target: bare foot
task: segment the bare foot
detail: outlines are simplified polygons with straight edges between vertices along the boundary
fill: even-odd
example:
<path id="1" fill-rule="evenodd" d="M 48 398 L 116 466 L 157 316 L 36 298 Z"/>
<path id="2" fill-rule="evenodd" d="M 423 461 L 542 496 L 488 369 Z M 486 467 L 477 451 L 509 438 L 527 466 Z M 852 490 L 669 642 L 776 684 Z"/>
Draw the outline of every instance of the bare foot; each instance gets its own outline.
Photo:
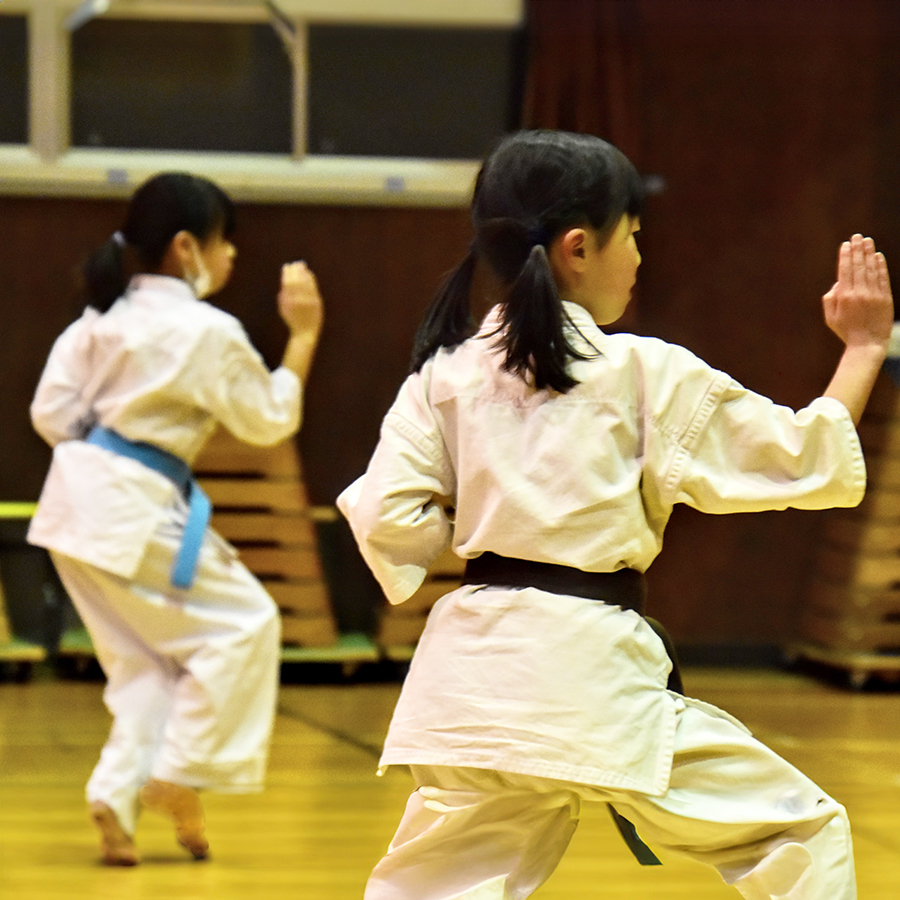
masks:
<path id="1" fill-rule="evenodd" d="M 205 836 L 205 819 L 199 796 L 192 788 L 151 778 L 140 791 L 140 801 L 146 809 L 168 816 L 173 820 L 179 843 L 192 853 L 195 859 L 204 859 L 208 856 L 209 846 Z"/>
<path id="2" fill-rule="evenodd" d="M 106 804 L 101 801 L 93 801 L 89 807 L 91 819 L 100 832 L 101 838 L 101 848 L 104 864 L 114 866 L 135 866 L 141 861 L 136 847 L 130 835 L 125 832 L 113 810 Z"/>

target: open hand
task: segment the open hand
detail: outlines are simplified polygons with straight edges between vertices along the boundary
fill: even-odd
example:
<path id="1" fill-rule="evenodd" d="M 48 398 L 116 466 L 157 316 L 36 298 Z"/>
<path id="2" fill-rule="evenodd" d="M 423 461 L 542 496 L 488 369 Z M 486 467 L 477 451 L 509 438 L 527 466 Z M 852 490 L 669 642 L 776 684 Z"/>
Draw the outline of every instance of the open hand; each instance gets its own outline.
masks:
<path id="1" fill-rule="evenodd" d="M 879 345 L 887 347 L 894 319 L 893 303 L 887 266 L 884 255 L 876 251 L 873 239 L 857 234 L 841 245 L 838 258 L 837 281 L 823 297 L 823 303 L 826 325 L 848 346 Z"/>

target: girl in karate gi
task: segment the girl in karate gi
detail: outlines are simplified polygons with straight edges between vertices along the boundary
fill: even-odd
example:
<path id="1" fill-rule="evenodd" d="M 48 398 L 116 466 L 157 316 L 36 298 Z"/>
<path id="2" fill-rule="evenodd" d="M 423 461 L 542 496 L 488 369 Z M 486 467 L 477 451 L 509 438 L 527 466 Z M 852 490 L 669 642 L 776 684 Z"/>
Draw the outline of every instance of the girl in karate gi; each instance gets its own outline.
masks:
<path id="1" fill-rule="evenodd" d="M 218 425 L 251 444 L 268 445 L 290 438 L 299 427 L 302 389 L 321 327 L 322 305 L 314 277 L 302 262 L 283 266 L 278 309 L 290 332 L 281 366 L 270 372 L 235 318 L 203 300 L 226 285 L 232 271 L 234 210 L 230 199 L 212 182 L 186 174 L 164 173 L 149 180 L 133 195 L 124 225 L 88 261 L 84 271 L 89 305 L 53 346 L 31 408 L 34 426 L 54 449 L 52 462 L 29 533 L 30 541 L 47 549 L 89 633 L 108 682 L 103 698 L 114 719 L 110 735 L 86 788 L 90 811 L 100 833 L 105 863 L 130 866 L 140 861 L 133 837 L 141 805 L 172 817 L 178 840 L 198 859 L 208 855 L 203 813 L 197 790 L 252 791 L 262 787 L 277 693 L 280 649 L 280 621 L 277 606 L 227 543 L 206 525 L 207 501 L 191 478 L 189 467 Z M 126 283 L 127 269 L 139 272 Z"/>
<path id="2" fill-rule="evenodd" d="M 576 827 L 581 801 L 609 802 L 649 843 L 712 865 L 748 899 L 847 900 L 856 896 L 849 824 L 841 806 L 724 712 L 666 688 L 671 665 L 662 640 L 641 615 L 642 575 L 660 550 L 664 527 L 676 502 L 710 513 L 855 505 L 864 494 L 865 467 L 855 427 L 886 353 L 894 312 L 885 262 L 870 240 L 857 235 L 839 249 L 837 282 L 824 298 L 825 320 L 847 346 L 825 395 L 798 412 L 773 404 L 680 348 L 655 339 L 601 331 L 627 308 L 640 259 L 635 240 L 641 210 L 642 182 L 625 156 L 599 138 L 556 132 L 523 132 L 505 138 L 483 164 L 474 190 L 472 249 L 439 292 L 418 332 L 411 373 L 387 415 L 369 469 L 338 498 L 361 549 L 391 603 L 401 603 L 416 591 L 431 563 L 449 546 L 468 562 L 463 586 L 440 599 L 430 613 L 392 719 L 380 765 L 408 764 L 417 785 L 393 841 L 369 879 L 365 900 L 517 900 L 533 893 L 555 869 Z M 477 264 L 486 263 L 499 285 L 499 301 L 479 325 L 470 320 L 469 294 Z"/>

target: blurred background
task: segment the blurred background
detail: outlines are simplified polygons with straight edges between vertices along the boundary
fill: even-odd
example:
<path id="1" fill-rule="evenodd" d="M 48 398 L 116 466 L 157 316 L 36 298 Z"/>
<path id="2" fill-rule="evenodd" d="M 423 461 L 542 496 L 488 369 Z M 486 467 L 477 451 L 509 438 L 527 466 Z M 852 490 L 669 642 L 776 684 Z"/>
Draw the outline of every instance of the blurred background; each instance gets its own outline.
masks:
<path id="1" fill-rule="evenodd" d="M 407 370 L 412 335 L 437 283 L 464 253 L 469 237 L 467 203 L 478 160 L 501 134 L 519 127 L 552 127 L 593 133 L 616 143 L 647 177 L 651 193 L 640 239 L 643 262 L 633 306 L 618 327 L 682 344 L 753 389 L 796 408 L 805 405 L 825 388 L 841 348 L 822 323 L 820 297 L 833 283 L 838 244 L 855 232 L 869 234 L 899 269 L 900 5 L 893 0 L 343 0 L 100 2 L 0 0 L 0 384 L 0 502 L 36 501 L 50 453 L 30 427 L 27 407 L 53 339 L 78 313 L 74 276 L 82 259 L 120 225 L 125 199 L 146 176 L 163 169 L 186 169 L 214 178 L 238 200 L 238 262 L 233 280 L 216 302 L 239 317 L 271 366 L 278 363 L 286 335 L 274 308 L 281 262 L 303 257 L 317 274 L 326 304 L 326 324 L 307 391 L 299 451 L 309 503 L 324 510 L 363 469 L 376 442 L 379 424 Z M 650 613 L 663 621 L 690 658 L 745 662 L 773 659 L 795 640 L 828 514 L 796 511 L 711 518 L 680 507 L 672 518 L 663 552 L 650 571 Z M 381 601 L 342 523 L 320 515 L 318 545 L 339 633 L 378 634 Z M 6 596 L 32 587 L 9 584 L 22 526 L 6 522 Z"/>

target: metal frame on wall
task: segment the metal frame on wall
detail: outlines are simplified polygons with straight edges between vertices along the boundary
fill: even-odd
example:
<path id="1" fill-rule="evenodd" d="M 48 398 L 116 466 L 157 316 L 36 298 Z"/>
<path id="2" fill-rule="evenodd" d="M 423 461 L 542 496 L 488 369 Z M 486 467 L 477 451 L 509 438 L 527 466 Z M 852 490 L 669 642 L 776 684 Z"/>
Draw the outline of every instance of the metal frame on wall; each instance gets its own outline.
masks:
<path id="1" fill-rule="evenodd" d="M 378 25 L 435 27 L 516 28 L 523 21 L 523 0 L 182 0 L 0 0 L 0 15 L 27 16 L 29 65 L 29 137 L 27 145 L 0 145 L 0 194 L 100 197 L 126 197 L 143 179 L 162 169 L 200 169 L 223 185 L 236 199 L 255 202 L 289 202 L 435 206 L 458 206 L 467 204 L 477 166 L 477 160 L 322 156 L 307 153 L 309 30 L 311 24 Z M 127 150 L 75 147 L 71 144 L 71 35 L 96 16 L 119 18 L 220 22 L 270 23 L 286 46 L 292 70 L 292 152 L 285 154 L 207 153 L 149 150 Z"/>

